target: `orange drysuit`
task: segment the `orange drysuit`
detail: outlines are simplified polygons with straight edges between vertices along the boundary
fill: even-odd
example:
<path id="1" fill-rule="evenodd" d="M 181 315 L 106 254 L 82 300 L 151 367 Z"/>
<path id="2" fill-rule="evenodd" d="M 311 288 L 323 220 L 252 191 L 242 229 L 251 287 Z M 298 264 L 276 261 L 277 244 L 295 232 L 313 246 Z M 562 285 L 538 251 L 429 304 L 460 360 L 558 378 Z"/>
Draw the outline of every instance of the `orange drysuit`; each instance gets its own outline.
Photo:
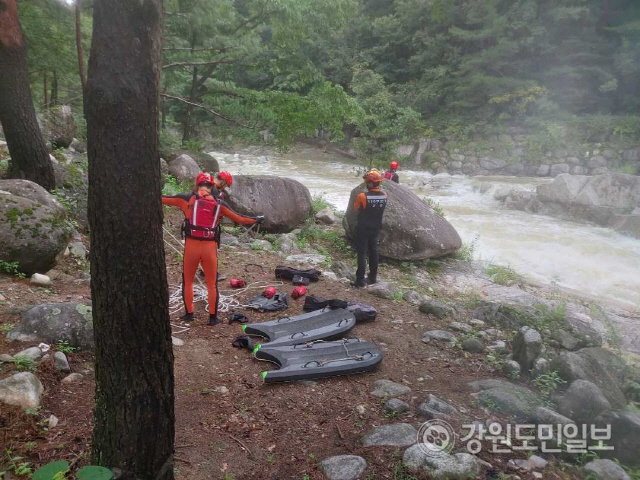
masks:
<path id="1" fill-rule="evenodd" d="M 209 314 L 216 317 L 218 304 L 217 279 L 217 253 L 218 243 L 217 239 L 207 240 L 187 237 L 185 243 L 183 266 L 183 299 L 186 313 L 193 314 L 193 284 L 198 265 L 202 264 L 205 275 L 208 292 Z M 255 218 L 242 216 L 233 211 L 225 202 L 218 197 L 214 197 L 205 189 L 200 188 L 197 193 L 181 194 L 174 196 L 162 196 L 162 203 L 180 208 L 183 212 L 186 219 L 191 219 L 195 198 L 215 198 L 220 204 L 219 216 L 230 218 L 233 222 L 245 225 L 252 225 L 257 222 Z"/>

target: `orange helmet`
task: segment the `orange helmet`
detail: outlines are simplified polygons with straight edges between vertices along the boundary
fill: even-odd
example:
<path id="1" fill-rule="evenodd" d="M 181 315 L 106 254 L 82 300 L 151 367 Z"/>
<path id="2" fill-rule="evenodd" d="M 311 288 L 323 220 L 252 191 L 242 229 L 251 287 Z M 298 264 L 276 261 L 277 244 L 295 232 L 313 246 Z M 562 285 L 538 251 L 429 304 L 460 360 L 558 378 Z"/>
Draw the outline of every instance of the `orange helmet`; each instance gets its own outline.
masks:
<path id="1" fill-rule="evenodd" d="M 393 170 L 397 170 L 399 167 L 399 163 L 396 161 L 392 161 L 389 165 L 390 169 Z"/>
<path id="2" fill-rule="evenodd" d="M 376 169 L 371 169 L 362 177 L 366 180 L 364 181 L 369 181 L 373 183 L 381 183 L 383 179 L 383 177 L 380 171 Z"/>

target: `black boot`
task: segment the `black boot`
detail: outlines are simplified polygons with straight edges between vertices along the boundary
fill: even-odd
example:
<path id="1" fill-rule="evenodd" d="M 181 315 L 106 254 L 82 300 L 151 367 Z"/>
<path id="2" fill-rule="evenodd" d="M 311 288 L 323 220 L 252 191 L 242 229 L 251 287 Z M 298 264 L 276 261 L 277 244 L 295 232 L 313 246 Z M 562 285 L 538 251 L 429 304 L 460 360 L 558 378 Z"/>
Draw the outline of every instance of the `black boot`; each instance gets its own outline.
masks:
<path id="1" fill-rule="evenodd" d="M 366 282 L 363 280 L 365 279 L 357 279 L 354 281 L 350 282 L 351 287 L 362 288 L 366 287 Z"/>
<path id="2" fill-rule="evenodd" d="M 221 321 L 217 316 L 218 315 L 211 315 L 210 313 L 209 318 L 208 326 L 214 326 L 222 322 Z"/>
<path id="3" fill-rule="evenodd" d="M 369 285 L 373 285 L 373 284 L 377 283 L 377 279 L 374 277 L 369 276 L 367 279 L 366 283 Z"/>
<path id="4" fill-rule="evenodd" d="M 180 320 L 186 323 L 189 323 L 195 320 L 194 314 L 192 313 L 188 313 L 187 311 L 181 318 L 180 316 Z"/>

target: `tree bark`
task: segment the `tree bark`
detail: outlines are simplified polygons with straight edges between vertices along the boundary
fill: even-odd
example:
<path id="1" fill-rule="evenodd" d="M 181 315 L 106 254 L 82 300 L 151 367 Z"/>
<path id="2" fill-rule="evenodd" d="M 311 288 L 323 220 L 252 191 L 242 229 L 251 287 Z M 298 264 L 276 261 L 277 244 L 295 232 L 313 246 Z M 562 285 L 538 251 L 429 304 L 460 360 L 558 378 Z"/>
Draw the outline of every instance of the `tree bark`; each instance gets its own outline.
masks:
<path id="1" fill-rule="evenodd" d="M 58 97 L 58 88 L 57 71 L 53 69 L 53 77 L 52 82 L 50 99 L 50 103 L 49 107 L 52 108 L 56 106 L 58 102 L 57 103 Z"/>
<path id="2" fill-rule="evenodd" d="M 89 204 L 91 284 L 95 341 L 95 370 L 96 384 L 92 460 L 94 464 L 119 468 L 142 480 L 173 480 L 174 422 L 174 386 L 173 357 L 168 308 L 168 289 L 163 245 L 160 165 L 158 159 L 158 110 L 161 45 L 162 0 L 96 0 L 94 4 L 94 24 L 86 90 L 89 172 Z"/>
<path id="3" fill-rule="evenodd" d="M 86 87 L 86 79 L 84 70 L 83 49 L 82 42 L 81 19 L 81 13 L 80 4 L 81 0 L 76 0 L 75 5 L 75 15 L 76 37 L 76 42 L 78 62 L 79 73 L 83 95 Z"/>
<path id="4" fill-rule="evenodd" d="M 10 177 L 23 178 L 37 183 L 48 190 L 55 188 L 54 170 L 37 120 L 30 89 L 27 62 L 27 48 L 18 18 L 16 0 L 0 0 L 0 117 L 11 158 Z"/>
<path id="5" fill-rule="evenodd" d="M 47 73 L 45 70 L 43 78 L 44 96 L 44 110 L 46 111 L 48 108 L 48 92 L 47 77 Z"/>

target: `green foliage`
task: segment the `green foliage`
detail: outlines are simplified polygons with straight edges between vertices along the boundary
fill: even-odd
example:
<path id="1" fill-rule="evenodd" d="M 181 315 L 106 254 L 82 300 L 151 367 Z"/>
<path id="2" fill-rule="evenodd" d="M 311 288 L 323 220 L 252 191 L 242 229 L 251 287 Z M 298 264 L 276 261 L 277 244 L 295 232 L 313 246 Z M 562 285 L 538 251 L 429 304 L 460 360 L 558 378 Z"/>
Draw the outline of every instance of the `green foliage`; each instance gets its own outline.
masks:
<path id="1" fill-rule="evenodd" d="M 60 340 L 56 342 L 55 349 L 55 350 L 66 354 L 70 354 L 73 353 L 78 350 L 78 348 L 70 346 L 68 341 Z"/>
<path id="2" fill-rule="evenodd" d="M 177 194 L 191 191 L 193 187 L 190 183 L 186 182 L 179 182 L 177 178 L 171 175 L 166 175 L 165 179 L 165 183 L 162 190 L 162 195 L 172 196 Z"/>
<path id="3" fill-rule="evenodd" d="M 10 449 L 6 449 L 2 462 L 5 466 L 0 468 L 4 468 L 5 469 L 0 471 L 0 475 L 4 475 L 10 472 L 16 475 L 20 476 L 24 476 L 32 474 L 33 472 L 30 462 L 21 462 L 25 459 L 22 457 L 13 455 L 13 451 Z"/>
<path id="4" fill-rule="evenodd" d="M 314 195 L 312 198 L 312 214 L 315 215 L 320 211 L 326 208 L 332 209 L 334 207 L 321 195 Z"/>
<path id="5" fill-rule="evenodd" d="M 423 196 L 422 201 L 426 204 L 437 213 L 442 216 L 444 217 L 445 215 L 444 211 L 439 203 L 435 200 L 429 197 L 424 197 Z"/>
<path id="6" fill-rule="evenodd" d="M 0 271 L 10 275 L 15 276 L 22 279 L 25 278 L 25 274 L 20 271 L 19 264 L 18 262 L 7 262 L 0 259 Z"/>
<path id="7" fill-rule="evenodd" d="M 566 383 L 559 375 L 557 371 L 552 371 L 540 375 L 533 380 L 534 385 L 536 385 L 540 390 L 545 397 L 550 397 L 550 395 L 562 385 Z"/>
<path id="8" fill-rule="evenodd" d="M 507 266 L 495 265 L 490 265 L 485 268 L 485 273 L 490 276 L 491 280 L 496 283 L 501 285 L 508 286 L 512 285 L 521 281 L 520 275 L 511 268 Z"/>
<path id="9" fill-rule="evenodd" d="M 114 476 L 112 471 L 106 468 L 98 466 L 85 466 L 79 470 L 76 474 L 77 480 L 110 480 Z"/>
<path id="10" fill-rule="evenodd" d="M 69 466 L 68 462 L 64 461 L 57 461 L 45 465 L 36 470 L 31 480 L 53 480 L 64 479 L 67 472 L 69 472 Z"/>
<path id="11" fill-rule="evenodd" d="M 13 362 L 17 370 L 22 371 L 37 371 L 37 366 L 36 362 L 32 358 L 24 356 L 14 356 Z"/>

